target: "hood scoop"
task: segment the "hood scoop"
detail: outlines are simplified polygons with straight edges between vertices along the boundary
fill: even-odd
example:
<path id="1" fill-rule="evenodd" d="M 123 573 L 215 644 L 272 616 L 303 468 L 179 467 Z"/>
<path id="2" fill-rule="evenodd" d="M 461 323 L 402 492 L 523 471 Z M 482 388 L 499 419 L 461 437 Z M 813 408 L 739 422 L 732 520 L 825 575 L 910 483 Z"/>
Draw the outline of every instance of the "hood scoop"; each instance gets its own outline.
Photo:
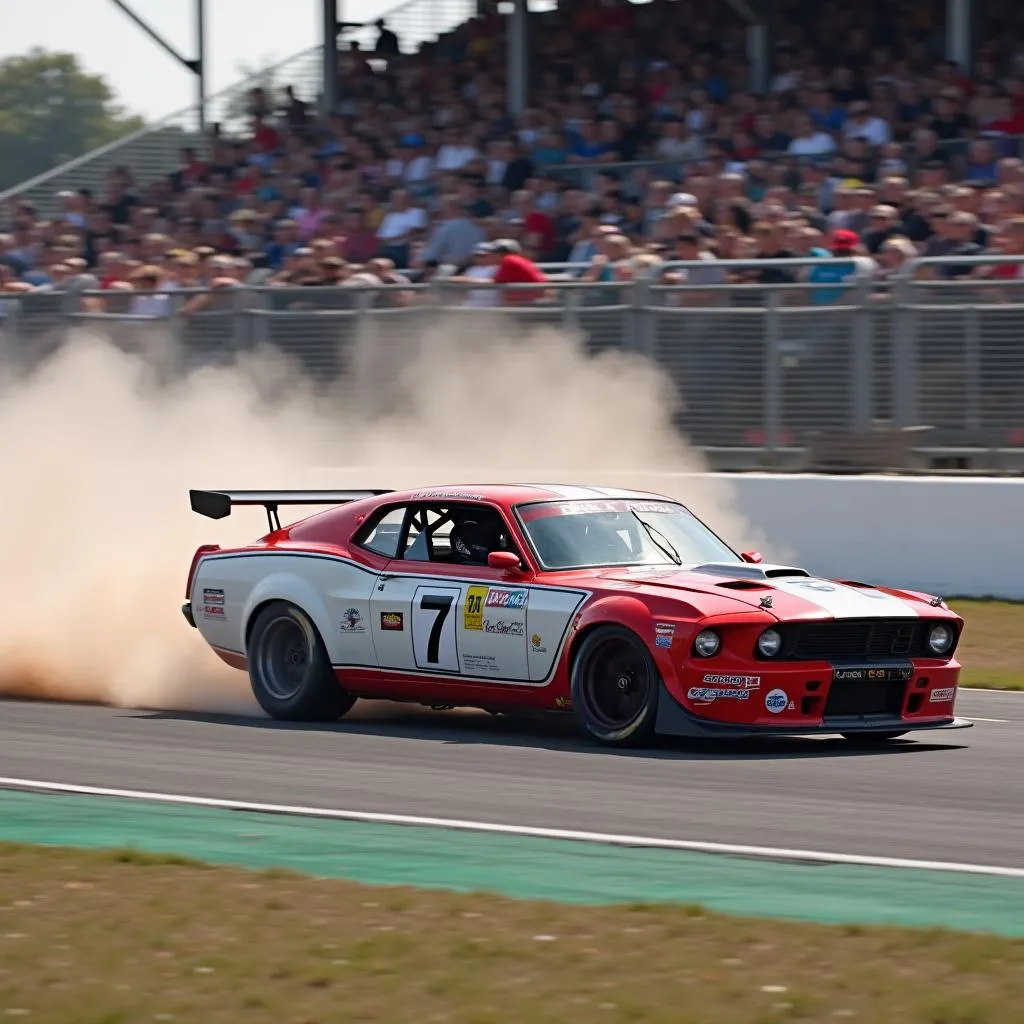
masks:
<path id="1" fill-rule="evenodd" d="M 693 572 L 711 575 L 727 576 L 733 578 L 735 589 L 754 589 L 759 582 L 762 586 L 772 579 L 789 578 L 809 578 L 810 574 L 806 570 L 796 567 L 773 565 L 742 563 L 706 563 L 693 568 Z"/>

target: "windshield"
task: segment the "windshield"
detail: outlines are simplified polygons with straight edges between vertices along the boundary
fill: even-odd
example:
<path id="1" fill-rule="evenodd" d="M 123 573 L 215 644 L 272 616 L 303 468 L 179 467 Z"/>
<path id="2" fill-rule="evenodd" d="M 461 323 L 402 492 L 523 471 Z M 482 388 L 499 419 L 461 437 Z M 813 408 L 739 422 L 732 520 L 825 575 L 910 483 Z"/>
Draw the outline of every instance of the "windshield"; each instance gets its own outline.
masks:
<path id="1" fill-rule="evenodd" d="M 684 507 L 675 503 L 640 499 L 542 502 L 516 506 L 527 537 L 543 567 L 547 569 L 570 569 L 601 566 L 664 565 L 696 565 L 709 562 L 741 562 L 740 558 Z"/>

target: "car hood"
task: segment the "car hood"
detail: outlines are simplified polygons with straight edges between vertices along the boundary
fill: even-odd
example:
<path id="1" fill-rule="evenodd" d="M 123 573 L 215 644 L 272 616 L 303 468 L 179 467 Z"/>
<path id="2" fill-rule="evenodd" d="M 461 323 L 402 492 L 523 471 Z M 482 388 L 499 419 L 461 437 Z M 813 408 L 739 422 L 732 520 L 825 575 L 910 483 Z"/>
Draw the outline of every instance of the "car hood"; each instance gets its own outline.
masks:
<path id="1" fill-rule="evenodd" d="M 841 582 L 815 577 L 800 568 L 776 565 L 753 565 L 746 563 L 710 563 L 705 565 L 676 569 L 665 567 L 610 570 L 602 575 L 606 579 L 664 595 L 667 591 L 699 607 L 705 615 L 737 611 L 737 605 L 764 611 L 780 620 L 823 619 L 910 618 L 919 616 L 927 604 L 909 595 L 859 584 Z"/>

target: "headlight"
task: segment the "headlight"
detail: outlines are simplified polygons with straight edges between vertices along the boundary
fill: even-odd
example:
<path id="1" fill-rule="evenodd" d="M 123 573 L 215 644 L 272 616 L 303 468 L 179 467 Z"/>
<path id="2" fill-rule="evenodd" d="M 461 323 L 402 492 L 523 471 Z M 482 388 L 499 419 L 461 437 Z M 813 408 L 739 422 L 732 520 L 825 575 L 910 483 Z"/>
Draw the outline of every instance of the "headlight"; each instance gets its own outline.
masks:
<path id="1" fill-rule="evenodd" d="M 955 633 L 952 627 L 946 624 L 936 624 L 931 629 L 928 635 L 928 646 L 931 652 L 938 656 L 946 654 L 952 647 L 955 637 Z"/>
<path id="2" fill-rule="evenodd" d="M 706 657 L 710 657 L 717 653 L 721 645 L 721 640 L 718 634 L 714 630 L 706 629 L 697 634 L 694 641 L 694 648 L 699 656 Z"/>
<path id="3" fill-rule="evenodd" d="M 757 646 L 760 653 L 765 657 L 770 658 L 776 656 L 782 648 L 782 636 L 776 629 L 768 629 L 762 633 L 758 640 Z"/>

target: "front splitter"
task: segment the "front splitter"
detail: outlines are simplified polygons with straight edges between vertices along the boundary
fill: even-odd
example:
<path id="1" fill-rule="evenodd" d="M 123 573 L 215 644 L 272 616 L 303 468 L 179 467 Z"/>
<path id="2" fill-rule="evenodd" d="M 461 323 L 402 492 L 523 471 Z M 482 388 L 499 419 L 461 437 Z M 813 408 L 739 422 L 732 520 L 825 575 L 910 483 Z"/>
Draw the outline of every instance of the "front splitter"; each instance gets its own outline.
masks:
<path id="1" fill-rule="evenodd" d="M 858 733 L 910 732 L 972 728 L 973 724 L 969 719 L 952 716 L 919 722 L 909 721 L 898 716 L 837 716 L 817 724 L 806 726 L 799 725 L 757 726 L 709 721 L 692 714 L 673 698 L 662 683 L 660 688 L 655 730 L 659 735 L 698 738 L 738 739 L 762 736 L 804 736 Z"/>

